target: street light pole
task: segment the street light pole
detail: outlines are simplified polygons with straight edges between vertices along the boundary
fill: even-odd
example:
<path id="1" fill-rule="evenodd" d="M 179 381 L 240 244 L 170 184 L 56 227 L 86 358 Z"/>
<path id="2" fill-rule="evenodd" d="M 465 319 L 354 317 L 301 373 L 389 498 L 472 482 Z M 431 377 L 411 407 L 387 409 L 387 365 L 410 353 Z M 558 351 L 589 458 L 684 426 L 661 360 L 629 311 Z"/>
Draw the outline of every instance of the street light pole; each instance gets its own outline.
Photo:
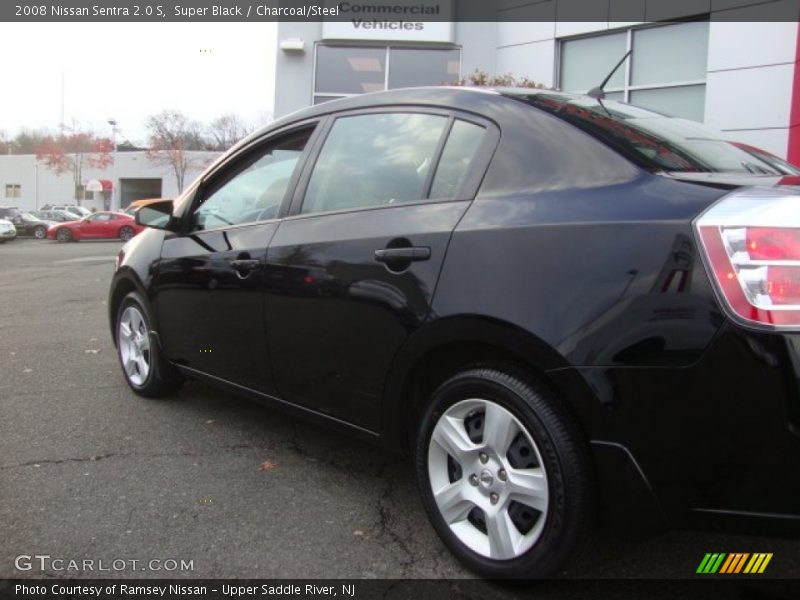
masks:
<path id="1" fill-rule="evenodd" d="M 114 119 L 108 119 L 108 124 L 112 126 L 112 141 L 113 145 L 112 166 L 112 191 L 111 200 L 109 208 L 111 210 L 115 210 L 119 208 L 116 196 L 117 196 L 117 186 L 115 178 L 117 151 L 117 121 Z"/>

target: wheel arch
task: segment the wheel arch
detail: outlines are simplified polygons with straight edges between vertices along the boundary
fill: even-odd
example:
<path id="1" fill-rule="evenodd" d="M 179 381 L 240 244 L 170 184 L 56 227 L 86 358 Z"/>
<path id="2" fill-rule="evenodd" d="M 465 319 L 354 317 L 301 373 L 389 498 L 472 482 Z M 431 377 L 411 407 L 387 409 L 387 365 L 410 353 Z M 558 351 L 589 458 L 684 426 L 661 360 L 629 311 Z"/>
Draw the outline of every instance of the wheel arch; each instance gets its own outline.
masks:
<path id="1" fill-rule="evenodd" d="M 124 298 L 130 293 L 135 291 L 139 293 L 143 299 L 148 299 L 143 285 L 133 270 L 128 268 L 123 268 L 115 275 L 109 296 L 108 305 L 110 326 L 113 343 L 116 347 L 117 341 L 117 334 L 116 319 L 119 308 Z M 151 322 L 151 329 L 155 325 Z"/>
<path id="2" fill-rule="evenodd" d="M 510 323 L 495 319 L 472 315 L 464 315 L 437 319 L 414 333 L 398 353 L 394 360 L 384 388 L 382 419 L 382 436 L 388 446 L 406 453 L 411 447 L 411 440 L 427 399 L 438 384 L 457 371 L 476 366 L 508 367 L 549 387 L 560 397 L 585 433 L 585 416 L 547 372 L 566 368 L 570 366 L 564 357 L 540 338 Z"/>

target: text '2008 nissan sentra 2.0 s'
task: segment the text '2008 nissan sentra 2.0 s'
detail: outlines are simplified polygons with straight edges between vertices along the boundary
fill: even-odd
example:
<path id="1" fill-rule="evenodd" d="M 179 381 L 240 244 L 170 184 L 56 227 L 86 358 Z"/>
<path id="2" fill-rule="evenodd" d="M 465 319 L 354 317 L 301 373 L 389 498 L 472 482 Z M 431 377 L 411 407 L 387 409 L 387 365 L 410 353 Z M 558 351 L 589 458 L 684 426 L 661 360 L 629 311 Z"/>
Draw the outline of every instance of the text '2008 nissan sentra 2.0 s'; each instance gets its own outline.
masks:
<path id="1" fill-rule="evenodd" d="M 323 104 L 296 113 L 239 143 L 178 198 L 140 208 L 136 220 L 151 227 L 122 247 L 108 302 L 113 335 L 126 381 L 141 396 L 175 393 L 184 377 L 194 377 L 412 454 L 425 507 L 442 541 L 467 565 L 484 576 L 539 577 L 555 574 L 584 541 L 597 516 L 636 530 L 711 523 L 734 526 L 779 523 L 784 530 L 800 516 L 800 197 L 793 180 L 702 126 L 610 101 L 546 91 L 423 88 L 366 95 Z"/>

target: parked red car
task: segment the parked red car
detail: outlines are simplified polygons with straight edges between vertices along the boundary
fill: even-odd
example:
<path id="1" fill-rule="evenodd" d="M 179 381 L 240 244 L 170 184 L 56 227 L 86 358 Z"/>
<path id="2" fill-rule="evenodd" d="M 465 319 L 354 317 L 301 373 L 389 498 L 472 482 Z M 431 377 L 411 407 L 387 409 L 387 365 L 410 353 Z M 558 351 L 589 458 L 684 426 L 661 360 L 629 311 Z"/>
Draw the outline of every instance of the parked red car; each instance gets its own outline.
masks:
<path id="1" fill-rule="evenodd" d="M 47 237 L 62 242 L 78 241 L 88 239 L 120 239 L 126 242 L 145 228 L 136 223 L 133 217 L 123 213 L 103 211 L 95 213 L 80 220 L 65 223 L 52 226 L 47 233 Z"/>

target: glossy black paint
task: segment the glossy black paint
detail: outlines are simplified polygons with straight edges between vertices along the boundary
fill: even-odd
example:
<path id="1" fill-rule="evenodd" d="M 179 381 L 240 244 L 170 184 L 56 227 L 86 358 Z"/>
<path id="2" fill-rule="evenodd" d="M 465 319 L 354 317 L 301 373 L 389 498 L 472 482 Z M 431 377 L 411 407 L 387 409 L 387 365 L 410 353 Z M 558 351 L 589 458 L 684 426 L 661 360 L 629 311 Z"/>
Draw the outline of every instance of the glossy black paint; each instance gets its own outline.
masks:
<path id="1" fill-rule="evenodd" d="M 571 409 L 592 448 L 608 514 L 629 522 L 640 511 L 643 530 L 724 513 L 727 519 L 770 520 L 752 513 L 800 515 L 800 393 L 800 336 L 749 332 L 730 323 L 716 300 L 693 236 L 691 221 L 728 190 L 647 173 L 585 133 L 551 115 L 491 91 L 435 88 L 387 92 L 326 103 L 290 116 L 240 143 L 228 156 L 234 157 L 295 123 L 318 119 L 321 129 L 338 113 L 373 108 L 454 112 L 488 121 L 499 133 L 485 155 L 488 167 L 473 175 L 477 192 L 455 202 L 425 203 L 301 216 L 302 188 L 322 139 L 315 140 L 275 221 L 193 235 L 148 231 L 128 243 L 111 287 L 110 317 L 125 289 L 139 288 L 153 306 L 155 334 L 168 358 L 192 374 L 241 393 L 379 441 L 392 449 L 405 449 L 426 392 L 453 369 L 487 361 L 512 363 L 548 383 Z M 406 246 L 430 248 L 430 259 L 392 267 L 375 259 L 375 250 Z M 232 260 L 259 260 L 259 267 L 246 279 L 237 276 Z M 174 216 L 181 219 L 192 207 L 194 188 L 176 200 Z M 226 165 L 225 157 L 207 172 L 207 180 Z"/>
<path id="2" fill-rule="evenodd" d="M 21 237 L 31 236 L 35 236 L 37 230 L 42 230 L 42 237 L 43 237 L 52 223 L 37 218 L 30 215 L 24 216 L 18 215 L 9 219 L 14 225 L 17 231 L 17 235 Z"/>

